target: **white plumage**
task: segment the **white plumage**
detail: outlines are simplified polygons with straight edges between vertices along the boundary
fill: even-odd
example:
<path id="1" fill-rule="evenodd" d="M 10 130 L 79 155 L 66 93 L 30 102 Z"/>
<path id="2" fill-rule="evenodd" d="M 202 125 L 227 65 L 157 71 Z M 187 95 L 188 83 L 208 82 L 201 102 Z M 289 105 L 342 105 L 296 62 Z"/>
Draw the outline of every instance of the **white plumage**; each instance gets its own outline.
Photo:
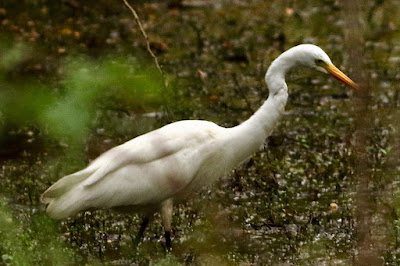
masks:
<path id="1" fill-rule="evenodd" d="M 42 202 L 48 204 L 47 211 L 52 218 L 61 219 L 72 216 L 81 211 L 93 208 L 112 208 L 144 212 L 147 217 L 157 210 L 161 210 L 168 245 L 170 244 L 169 233 L 171 229 L 172 205 L 173 199 L 197 190 L 221 177 L 255 153 L 270 134 L 284 110 L 288 96 L 285 75 L 288 70 L 297 65 L 307 66 L 325 72 L 327 71 L 345 83 L 353 87 L 358 86 L 331 64 L 329 57 L 319 47 L 312 45 L 299 45 L 285 52 L 272 63 L 265 77 L 270 92 L 268 99 L 252 117 L 240 125 L 232 128 L 223 128 L 211 122 L 196 120 L 179 121 L 135 138 L 102 154 L 85 169 L 62 178 L 43 193 L 41 198 Z M 139 239 L 149 219 L 142 226 L 138 235 Z"/>

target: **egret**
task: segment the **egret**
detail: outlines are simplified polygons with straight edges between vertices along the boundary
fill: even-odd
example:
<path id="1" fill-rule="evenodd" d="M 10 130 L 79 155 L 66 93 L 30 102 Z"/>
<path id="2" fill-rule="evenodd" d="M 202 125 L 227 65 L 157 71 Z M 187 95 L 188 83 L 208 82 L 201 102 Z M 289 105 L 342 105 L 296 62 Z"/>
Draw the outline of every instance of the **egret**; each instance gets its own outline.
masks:
<path id="1" fill-rule="evenodd" d="M 183 197 L 192 191 L 196 191 L 226 174 L 251 156 L 263 145 L 266 138 L 270 135 L 283 113 L 288 97 L 288 90 L 285 80 L 285 74 L 292 68 L 296 66 L 308 67 L 325 73 L 329 73 L 339 80 L 355 89 L 358 85 L 333 65 L 328 55 L 320 47 L 310 44 L 301 44 L 286 51 L 272 62 L 265 76 L 265 80 L 269 90 L 269 97 L 251 117 L 240 125 L 230 128 L 225 128 L 208 121 L 194 120 L 187 120 L 175 122 L 140 136 L 107 151 L 94 160 L 87 168 L 62 178 L 45 191 L 41 197 L 41 201 L 46 204 L 48 214 L 55 219 L 61 219 L 73 216 L 79 212 L 91 209 L 113 209 L 130 212 L 139 211 L 145 215 L 136 240 L 140 240 L 151 216 L 156 212 L 160 211 L 165 234 L 166 244 L 169 248 L 171 244 L 170 234 L 174 201 Z"/>

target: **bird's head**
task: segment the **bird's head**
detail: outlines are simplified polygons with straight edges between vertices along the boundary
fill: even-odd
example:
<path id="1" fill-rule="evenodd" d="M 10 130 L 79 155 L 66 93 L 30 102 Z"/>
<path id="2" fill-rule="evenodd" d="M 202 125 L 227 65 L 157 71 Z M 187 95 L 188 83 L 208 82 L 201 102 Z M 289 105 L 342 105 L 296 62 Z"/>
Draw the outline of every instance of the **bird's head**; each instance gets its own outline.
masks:
<path id="1" fill-rule="evenodd" d="M 310 44 L 304 44 L 293 47 L 300 52 L 298 59 L 298 63 L 307 67 L 315 69 L 324 73 L 328 73 L 340 81 L 354 88 L 358 88 L 358 85 L 354 82 L 352 80 L 336 67 L 333 64 L 329 57 L 320 47 Z"/>

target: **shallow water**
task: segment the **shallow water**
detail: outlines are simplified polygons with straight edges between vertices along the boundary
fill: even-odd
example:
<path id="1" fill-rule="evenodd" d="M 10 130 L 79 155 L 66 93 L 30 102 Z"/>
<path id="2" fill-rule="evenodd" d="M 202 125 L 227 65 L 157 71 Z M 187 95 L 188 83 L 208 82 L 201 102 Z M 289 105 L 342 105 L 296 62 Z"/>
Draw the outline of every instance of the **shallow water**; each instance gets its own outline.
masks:
<path id="1" fill-rule="evenodd" d="M 0 176 L 2 239 L 0 245 L 1 263 L 57 264 L 254 264 L 347 265 L 357 262 L 363 243 L 357 237 L 365 228 L 355 221 L 369 221 L 369 238 L 372 243 L 371 254 L 389 265 L 399 263 L 398 240 L 399 150 L 398 139 L 399 73 L 400 43 L 397 1 L 363 1 L 360 10 L 349 10 L 351 5 L 338 1 L 255 1 L 189 1 L 177 6 L 151 1 L 136 6 L 157 55 L 170 83 L 166 102 L 157 98 L 135 99 L 107 94 L 92 107 L 94 111 L 88 114 L 88 130 L 71 136 L 56 135 L 32 118 L 10 122 L 2 108 L 2 139 Z M 285 114 L 265 147 L 227 177 L 175 207 L 173 219 L 174 234 L 172 252 L 166 254 L 160 218 L 157 214 L 146 231 L 144 241 L 134 251 L 131 236 L 139 230 L 140 217 L 116 214 L 108 211 L 87 212 L 63 221 L 54 221 L 48 217 L 39 201 L 40 194 L 51 184 L 63 176 L 80 169 L 102 152 L 131 138 L 173 121 L 184 119 L 206 119 L 224 126 L 234 126 L 248 118 L 269 95 L 262 79 L 269 63 L 284 50 L 297 44 L 309 42 L 322 46 L 336 65 L 362 85 L 363 93 L 354 92 L 328 76 L 305 70 L 294 71 L 288 76 L 289 98 Z M 69 96 L 63 77 L 65 61 L 77 54 L 86 54 L 93 58 L 111 57 L 116 53 L 134 62 L 151 61 L 145 51 L 143 40 L 132 18 L 123 5 L 102 3 L 92 9 L 89 4 L 51 4 L 43 1 L 42 5 L 27 3 L 32 12 L 22 10 L 10 3 L 0 13 L 4 31 L 14 39 L 40 46 L 38 54 L 11 69 L 7 75 L 8 87 L 29 76 L 51 85 L 51 92 L 61 101 Z M 366 190 L 359 190 L 363 175 L 369 178 Z M 364 213 L 361 204 L 365 198 L 372 199 Z M 50 25 L 47 15 L 60 10 Z M 360 25 L 352 25 L 352 17 L 359 17 Z M 41 35 L 32 41 L 34 31 Z"/>

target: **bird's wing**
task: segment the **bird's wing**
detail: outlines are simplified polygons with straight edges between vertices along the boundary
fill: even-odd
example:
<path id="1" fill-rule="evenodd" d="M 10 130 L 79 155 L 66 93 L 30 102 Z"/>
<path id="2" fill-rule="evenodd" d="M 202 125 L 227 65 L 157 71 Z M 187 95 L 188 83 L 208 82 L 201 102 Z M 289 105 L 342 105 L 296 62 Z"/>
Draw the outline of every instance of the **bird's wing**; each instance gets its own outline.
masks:
<path id="1" fill-rule="evenodd" d="M 62 195 L 77 184 L 81 182 L 90 176 L 94 171 L 88 167 L 82 170 L 64 177 L 59 180 L 49 188 L 42 194 L 40 198 L 41 202 L 46 204 L 50 203 L 52 199 L 56 198 Z"/>
<path id="2" fill-rule="evenodd" d="M 128 165 L 143 165 L 173 154 L 180 150 L 185 146 L 185 142 L 181 139 L 177 139 L 160 129 L 159 129 L 138 137 L 108 151 L 95 160 L 92 164 L 97 170 L 88 178 L 83 183 L 84 187 L 89 187 L 93 185 L 109 174 Z"/>
<path id="3" fill-rule="evenodd" d="M 180 121 L 134 139 L 110 151 L 106 160 L 100 156 L 104 166 L 99 169 L 82 183 L 86 191 L 93 191 L 93 198 L 100 193 L 103 200 L 108 199 L 102 204 L 108 206 L 131 205 L 155 203 L 172 196 L 186 188 L 193 180 L 203 163 L 211 157 L 213 152 L 219 150 L 215 144 L 216 136 L 221 128 L 213 123 L 202 121 Z M 219 159 L 215 157 L 214 161 Z"/>

